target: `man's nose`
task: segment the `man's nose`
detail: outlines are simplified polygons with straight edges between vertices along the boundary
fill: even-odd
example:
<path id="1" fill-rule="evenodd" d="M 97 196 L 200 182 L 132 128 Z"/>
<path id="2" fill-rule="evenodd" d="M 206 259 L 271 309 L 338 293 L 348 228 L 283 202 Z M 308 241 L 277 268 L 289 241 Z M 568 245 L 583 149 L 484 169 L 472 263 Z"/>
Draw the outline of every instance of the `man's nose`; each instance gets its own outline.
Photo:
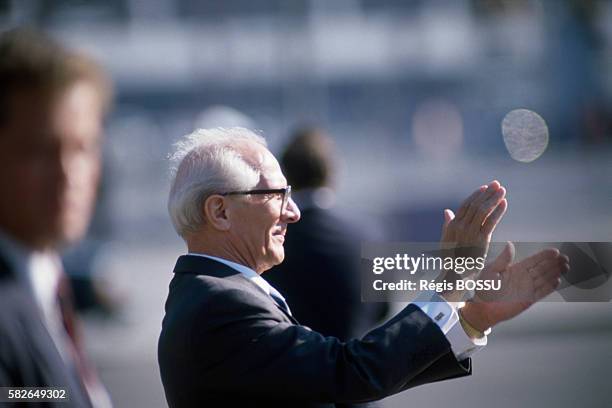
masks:
<path id="1" fill-rule="evenodd" d="M 294 223 L 298 222 L 301 217 L 301 214 L 299 208 L 295 202 L 292 198 L 289 198 L 289 200 L 287 204 L 287 207 L 283 214 L 283 221 L 284 221 L 288 223 Z"/>

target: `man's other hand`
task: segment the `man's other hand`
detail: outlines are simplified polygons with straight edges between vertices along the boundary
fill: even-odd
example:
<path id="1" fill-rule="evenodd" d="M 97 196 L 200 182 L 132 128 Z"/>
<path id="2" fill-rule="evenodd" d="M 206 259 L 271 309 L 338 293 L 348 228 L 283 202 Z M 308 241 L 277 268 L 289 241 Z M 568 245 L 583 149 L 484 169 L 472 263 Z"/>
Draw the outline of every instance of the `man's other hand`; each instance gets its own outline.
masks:
<path id="1" fill-rule="evenodd" d="M 509 241 L 501 254 L 490 264 L 485 267 L 478 280 L 501 279 L 501 290 L 486 290 L 476 291 L 474 297 L 466 303 L 465 307 L 461 309 L 462 316 L 468 323 L 478 330 L 483 331 L 503 321 L 513 318 L 554 291 L 558 286 L 561 274 L 569 272 L 569 260 L 567 256 L 563 255 L 556 249 L 545 249 L 519 262 L 512 264 L 515 252 L 514 245 Z"/>

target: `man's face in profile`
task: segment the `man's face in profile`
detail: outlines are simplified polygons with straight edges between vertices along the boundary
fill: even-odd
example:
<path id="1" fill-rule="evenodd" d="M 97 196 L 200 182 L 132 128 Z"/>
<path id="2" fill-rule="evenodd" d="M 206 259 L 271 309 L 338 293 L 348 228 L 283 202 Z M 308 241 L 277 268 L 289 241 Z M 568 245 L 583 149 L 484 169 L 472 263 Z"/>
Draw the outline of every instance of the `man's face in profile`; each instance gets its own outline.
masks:
<path id="1" fill-rule="evenodd" d="M 100 143 L 102 123 L 102 108 L 100 98 L 95 88 L 87 82 L 77 82 L 52 96 L 45 92 L 35 89 L 12 93 L 8 99 L 4 122 L 0 126 L 0 160 L 2 167 L 0 174 L 0 226 L 17 238 L 32 247 L 41 248 L 52 247 L 77 240 L 85 233 L 91 214 L 100 174 Z"/>
<path id="2" fill-rule="evenodd" d="M 281 207 L 283 199 L 282 194 L 275 193 L 267 195 L 253 195 L 245 199 L 234 198 L 232 208 L 233 217 L 232 224 L 232 238 L 247 263 L 260 273 L 282 262 L 284 258 L 284 242 L 288 224 L 299 221 L 300 215 L 298 207 L 292 200 L 288 202 L 286 210 L 281 213 Z M 287 186 L 287 182 L 276 159 L 267 149 L 254 144 L 247 154 L 247 160 L 257 163 L 261 171 L 259 183 L 253 189 L 272 189 L 283 188 Z"/>

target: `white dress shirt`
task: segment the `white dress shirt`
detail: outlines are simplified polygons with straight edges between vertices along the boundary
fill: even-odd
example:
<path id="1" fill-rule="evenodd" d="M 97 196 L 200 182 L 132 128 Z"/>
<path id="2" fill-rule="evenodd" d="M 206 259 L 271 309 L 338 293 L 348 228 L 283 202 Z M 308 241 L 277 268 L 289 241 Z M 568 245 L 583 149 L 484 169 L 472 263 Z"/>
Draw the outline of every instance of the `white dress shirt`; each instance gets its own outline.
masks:
<path id="1" fill-rule="evenodd" d="M 418 307 L 434 321 L 445 335 L 450 344 L 456 358 L 460 361 L 468 358 L 487 344 L 487 331 L 484 337 L 476 339 L 469 338 L 459 321 L 459 317 L 457 309 L 463 306 L 462 302 L 454 305 L 448 302 L 434 292 L 424 292 L 416 298 L 413 304 Z M 193 253 L 187 255 L 199 256 L 215 260 L 228 266 L 239 272 L 253 282 L 270 296 L 274 295 L 285 301 L 284 297 L 271 285 L 262 277 L 249 267 L 221 258 L 203 254 Z"/>
<path id="2" fill-rule="evenodd" d="M 68 349 L 66 351 L 67 336 L 57 301 L 57 294 L 58 286 L 61 276 L 61 261 L 56 253 L 34 251 L 24 246 L 6 234 L 0 231 L 0 250 L 12 267 L 17 280 L 29 291 L 39 309 L 45 325 L 60 354 L 66 363 L 70 361 Z"/>

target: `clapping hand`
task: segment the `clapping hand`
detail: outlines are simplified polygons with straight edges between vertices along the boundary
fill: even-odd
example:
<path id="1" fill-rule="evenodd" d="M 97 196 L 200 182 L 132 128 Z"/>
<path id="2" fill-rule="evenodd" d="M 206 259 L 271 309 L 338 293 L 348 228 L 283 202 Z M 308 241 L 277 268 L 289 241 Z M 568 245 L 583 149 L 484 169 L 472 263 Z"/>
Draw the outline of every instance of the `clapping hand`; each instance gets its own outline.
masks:
<path id="1" fill-rule="evenodd" d="M 444 209 L 444 222 L 441 241 L 443 249 L 470 248 L 469 256 L 477 257 L 486 255 L 492 234 L 507 209 L 507 202 L 505 198 L 506 189 L 495 179 L 487 185 L 481 186 L 462 203 L 456 215 L 449 209 Z M 476 249 L 475 253 L 472 249 Z"/>
<path id="2" fill-rule="evenodd" d="M 569 260 L 567 256 L 563 255 L 556 249 L 545 249 L 517 263 L 512 263 L 515 252 L 514 245 L 509 241 L 500 255 L 490 264 L 484 268 L 478 279 L 498 279 L 502 282 L 500 290 L 486 290 L 476 291 L 474 297 L 466 303 L 465 307 L 461 311 L 464 318 L 475 328 L 482 331 L 503 321 L 513 318 L 554 291 L 558 286 L 561 275 L 569 271 Z"/>
<path id="3" fill-rule="evenodd" d="M 506 190 L 496 179 L 487 185 L 481 186 L 462 203 L 456 215 L 449 209 L 444 209 L 444 222 L 442 231 L 441 246 L 443 251 L 453 257 L 464 257 L 477 258 L 486 256 L 493 232 L 506 211 L 508 202 L 505 198 Z M 439 276 L 438 280 L 453 283 L 460 279 L 464 279 L 477 274 L 480 271 L 475 269 L 467 273 L 460 275 L 452 270 L 447 271 Z M 454 289 L 441 294 L 447 301 L 461 301 L 466 291 Z"/>

